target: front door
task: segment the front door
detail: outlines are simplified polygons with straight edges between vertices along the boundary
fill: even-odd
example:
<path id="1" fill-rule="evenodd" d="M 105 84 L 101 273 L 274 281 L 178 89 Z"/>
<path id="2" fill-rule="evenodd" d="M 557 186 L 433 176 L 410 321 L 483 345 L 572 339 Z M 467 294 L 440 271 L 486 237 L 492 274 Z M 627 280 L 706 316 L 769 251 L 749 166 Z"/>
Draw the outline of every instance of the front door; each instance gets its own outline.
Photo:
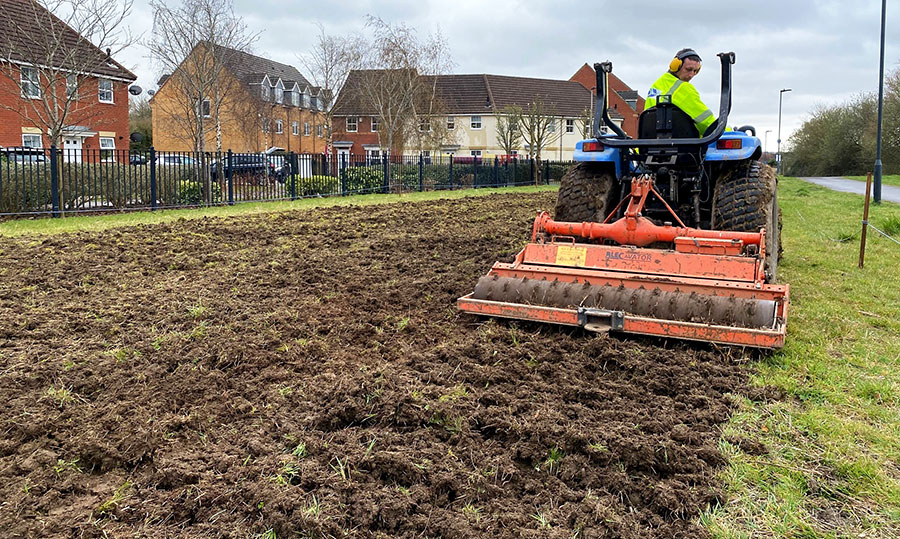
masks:
<path id="1" fill-rule="evenodd" d="M 343 168 L 349 166 L 350 162 L 350 148 L 337 148 L 338 163 L 339 167 Z"/>
<path id="2" fill-rule="evenodd" d="M 64 137 L 64 162 L 82 163 L 82 159 L 83 139 L 80 137 Z"/>

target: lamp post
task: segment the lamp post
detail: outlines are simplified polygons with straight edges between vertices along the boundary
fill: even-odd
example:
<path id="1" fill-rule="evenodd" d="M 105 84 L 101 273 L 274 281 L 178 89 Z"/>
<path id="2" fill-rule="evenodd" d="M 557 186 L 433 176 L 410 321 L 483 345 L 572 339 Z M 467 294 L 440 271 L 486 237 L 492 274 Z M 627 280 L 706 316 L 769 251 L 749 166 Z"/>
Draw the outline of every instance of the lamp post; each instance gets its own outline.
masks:
<path id="1" fill-rule="evenodd" d="M 768 134 L 773 131 L 770 129 L 765 131 L 764 153 L 764 154 L 768 152 Z"/>
<path id="2" fill-rule="evenodd" d="M 783 174 L 783 170 L 782 157 L 780 150 L 781 136 L 781 127 L 782 109 L 783 93 L 792 91 L 791 87 L 785 89 L 781 89 L 779 93 L 779 114 L 778 127 L 777 150 L 776 158 L 777 164 L 777 169 L 779 174 Z"/>
<path id="3" fill-rule="evenodd" d="M 884 81 L 885 30 L 886 0 L 883 0 L 882 5 L 880 54 L 879 77 L 879 91 L 877 121 L 877 127 L 876 160 L 874 166 L 874 175 L 873 198 L 875 204 L 881 204 L 882 186 L 882 163 L 881 159 L 882 147 L 882 136 Z"/>

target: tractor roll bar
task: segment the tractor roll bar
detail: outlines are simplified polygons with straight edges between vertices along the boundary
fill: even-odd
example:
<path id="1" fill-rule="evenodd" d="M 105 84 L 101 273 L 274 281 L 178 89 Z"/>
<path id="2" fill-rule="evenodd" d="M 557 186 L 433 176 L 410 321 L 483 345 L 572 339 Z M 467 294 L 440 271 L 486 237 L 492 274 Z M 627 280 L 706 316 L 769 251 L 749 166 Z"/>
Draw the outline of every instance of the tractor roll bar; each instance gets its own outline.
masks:
<path id="1" fill-rule="evenodd" d="M 612 121 L 609 116 L 607 102 L 608 74 L 612 72 L 612 62 L 595 63 L 594 67 L 597 78 L 597 92 L 593 123 L 593 137 L 599 140 L 606 146 L 620 148 L 661 147 L 668 147 L 692 145 L 706 145 L 718 139 L 726 129 L 728 116 L 731 109 L 731 66 L 735 61 L 735 54 L 731 52 L 717 54 L 721 64 L 721 86 L 720 107 L 716 129 L 712 133 L 700 138 L 660 139 L 630 139 L 624 131 Z M 601 121 L 615 132 L 619 137 L 600 137 L 600 129 Z"/>

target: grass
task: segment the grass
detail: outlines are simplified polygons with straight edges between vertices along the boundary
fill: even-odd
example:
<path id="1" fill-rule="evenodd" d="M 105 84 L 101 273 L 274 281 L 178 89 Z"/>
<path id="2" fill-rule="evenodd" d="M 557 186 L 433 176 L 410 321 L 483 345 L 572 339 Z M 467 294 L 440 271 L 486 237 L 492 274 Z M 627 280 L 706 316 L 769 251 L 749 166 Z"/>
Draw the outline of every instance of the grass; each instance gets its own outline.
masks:
<path id="1" fill-rule="evenodd" d="M 486 188 L 449 191 L 431 191 L 384 195 L 380 194 L 360 195 L 344 197 L 312 198 L 289 201 L 242 203 L 231 206 L 217 206 L 201 208 L 127 212 L 102 215 L 80 215 L 55 219 L 49 218 L 20 219 L 0 222 L 0 236 L 37 236 L 82 231 L 100 231 L 114 228 L 172 222 L 181 219 L 199 219 L 212 216 L 225 217 L 325 207 L 357 205 L 363 206 L 404 201 L 411 202 L 441 199 L 453 199 L 471 196 L 484 196 L 496 193 L 530 193 L 556 189 L 555 186 Z"/>
<path id="2" fill-rule="evenodd" d="M 774 537 L 900 537 L 900 295 L 897 272 L 900 246 L 869 231 L 864 269 L 858 269 L 859 247 L 863 199 L 857 195 L 838 193 L 789 177 L 780 181 L 779 197 L 784 219 L 783 241 L 785 254 L 779 269 L 781 280 L 792 285 L 786 348 L 756 361 L 753 384 L 778 388 L 786 397 L 758 403 L 740 397 L 738 409 L 725 429 L 721 448 L 730 463 L 721 476 L 729 493 L 728 503 L 705 512 L 701 520 L 717 538 Z M 900 205 L 885 203 L 870 209 L 870 222 L 900 222 Z M 769 454 L 754 456 L 723 440 L 736 436 L 752 438 L 765 444 Z"/>
<path id="3" fill-rule="evenodd" d="M 900 186 L 900 175 L 882 175 L 882 181 L 883 185 Z M 867 178 L 866 176 L 846 176 L 846 178 L 860 181 L 865 182 Z"/>

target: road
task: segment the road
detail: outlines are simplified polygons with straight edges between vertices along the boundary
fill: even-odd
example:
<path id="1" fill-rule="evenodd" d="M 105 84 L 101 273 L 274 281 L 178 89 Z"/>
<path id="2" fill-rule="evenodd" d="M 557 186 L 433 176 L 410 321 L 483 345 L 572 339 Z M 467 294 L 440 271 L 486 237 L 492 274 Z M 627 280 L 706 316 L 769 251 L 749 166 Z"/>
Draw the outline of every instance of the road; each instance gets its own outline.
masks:
<path id="1" fill-rule="evenodd" d="M 802 177 L 801 179 L 805 181 L 817 184 L 836 191 L 865 195 L 866 182 L 839 177 Z M 900 203 L 900 187 L 891 186 L 882 184 L 882 200 L 891 202 Z"/>

